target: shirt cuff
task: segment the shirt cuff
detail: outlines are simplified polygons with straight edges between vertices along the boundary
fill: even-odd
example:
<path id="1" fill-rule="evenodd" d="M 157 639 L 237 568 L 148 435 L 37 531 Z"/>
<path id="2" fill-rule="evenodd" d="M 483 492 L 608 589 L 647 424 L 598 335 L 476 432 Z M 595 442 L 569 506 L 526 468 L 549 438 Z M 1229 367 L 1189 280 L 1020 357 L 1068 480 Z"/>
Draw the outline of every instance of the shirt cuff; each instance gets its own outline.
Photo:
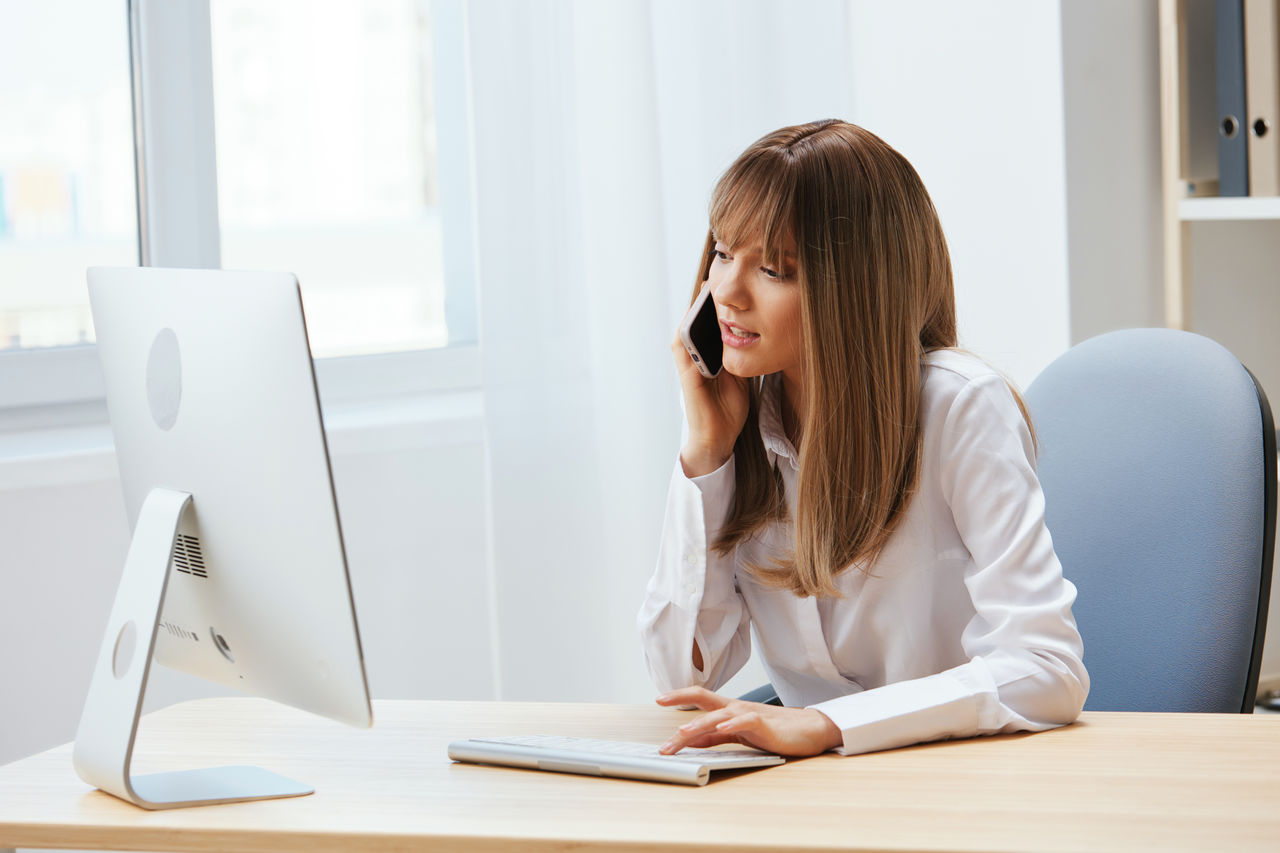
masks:
<path id="1" fill-rule="evenodd" d="M 696 477 L 686 479 L 697 487 L 703 496 L 704 505 L 727 505 L 731 497 L 735 481 L 735 457 L 731 454 L 727 460 L 713 472 Z M 683 477 L 683 469 L 681 463 L 677 459 L 677 466 Z"/>
<path id="2" fill-rule="evenodd" d="M 965 737 L 978 734 L 983 730 L 982 710 L 986 704 L 986 697 L 996 695 L 995 683 L 985 683 L 981 673 L 966 665 L 934 675 L 900 682 L 808 706 L 826 715 L 842 731 L 843 745 L 835 751 L 847 755 L 883 750 L 950 737 Z"/>

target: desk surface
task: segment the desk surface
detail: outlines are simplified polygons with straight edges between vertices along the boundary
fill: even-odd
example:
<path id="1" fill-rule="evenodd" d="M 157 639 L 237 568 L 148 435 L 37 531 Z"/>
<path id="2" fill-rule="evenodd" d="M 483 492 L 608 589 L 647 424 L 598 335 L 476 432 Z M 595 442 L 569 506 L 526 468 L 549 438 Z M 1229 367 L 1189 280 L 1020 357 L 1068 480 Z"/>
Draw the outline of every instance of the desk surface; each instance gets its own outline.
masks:
<path id="1" fill-rule="evenodd" d="M 1087 713 L 1074 726 L 1038 734 L 953 741 L 849 758 L 830 754 L 715 780 L 703 788 L 625 781 L 451 763 L 445 753 L 447 741 L 462 737 L 541 732 L 660 742 L 688 713 L 654 707 L 520 703 L 379 701 L 372 730 L 357 730 L 255 699 L 214 699 L 181 704 L 143 718 L 134 767 L 140 773 L 218 764 L 254 763 L 313 784 L 318 793 L 301 798 L 147 813 L 86 786 L 73 773 L 69 744 L 0 768 L 0 846 L 149 850 L 320 851 L 438 849 L 482 851 L 653 848 L 676 850 L 1135 850 L 1280 850 L 1280 716 Z"/>

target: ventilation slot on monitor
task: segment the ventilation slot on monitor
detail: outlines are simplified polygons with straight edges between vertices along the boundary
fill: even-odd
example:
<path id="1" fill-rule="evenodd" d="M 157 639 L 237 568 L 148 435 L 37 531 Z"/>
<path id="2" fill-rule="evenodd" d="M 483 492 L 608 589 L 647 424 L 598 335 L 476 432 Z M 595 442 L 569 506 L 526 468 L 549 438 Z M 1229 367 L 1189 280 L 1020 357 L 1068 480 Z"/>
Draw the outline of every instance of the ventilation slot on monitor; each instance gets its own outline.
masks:
<path id="1" fill-rule="evenodd" d="M 199 638 L 197 634 L 173 623 L 166 621 L 159 622 L 160 627 L 169 633 L 170 635 L 184 639 L 190 639 L 198 642 Z"/>
<path id="2" fill-rule="evenodd" d="M 180 572 L 186 573 L 195 577 L 208 578 L 198 538 L 183 534 L 178 534 L 174 541 L 173 561 L 175 568 Z"/>

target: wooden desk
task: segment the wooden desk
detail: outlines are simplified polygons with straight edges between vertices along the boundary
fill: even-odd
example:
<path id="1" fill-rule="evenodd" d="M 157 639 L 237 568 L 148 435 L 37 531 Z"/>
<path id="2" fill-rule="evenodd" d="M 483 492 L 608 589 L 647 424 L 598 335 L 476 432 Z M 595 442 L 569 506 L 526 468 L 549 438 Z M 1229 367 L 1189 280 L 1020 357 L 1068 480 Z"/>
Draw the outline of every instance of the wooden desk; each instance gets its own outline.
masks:
<path id="1" fill-rule="evenodd" d="M 955 741 L 850 758 L 827 755 L 721 779 L 699 788 L 456 764 L 446 758 L 446 742 L 459 737 L 543 732 L 659 742 L 689 714 L 655 707 L 551 704 L 376 701 L 374 729 L 364 732 L 254 699 L 212 699 L 178 705 L 145 718 L 139 740 L 136 773 L 227 763 L 256 763 L 315 785 L 315 796 L 149 813 L 89 788 L 74 775 L 69 745 L 0 768 L 0 848 L 45 846 L 141 850 L 332 851 L 365 850 L 744 850 L 1279 850 L 1280 846 L 1280 716 L 1088 713 L 1074 726 L 1044 733 Z"/>

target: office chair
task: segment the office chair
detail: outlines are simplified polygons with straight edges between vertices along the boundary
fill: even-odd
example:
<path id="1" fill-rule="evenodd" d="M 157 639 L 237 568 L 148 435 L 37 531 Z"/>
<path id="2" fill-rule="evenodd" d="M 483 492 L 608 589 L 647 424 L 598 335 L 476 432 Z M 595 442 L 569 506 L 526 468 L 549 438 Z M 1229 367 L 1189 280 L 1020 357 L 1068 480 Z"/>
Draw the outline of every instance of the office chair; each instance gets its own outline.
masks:
<path id="1" fill-rule="evenodd" d="M 771 684 L 767 684 L 757 687 L 738 697 L 741 700 L 779 706 L 783 704 L 776 691 Z"/>
<path id="2" fill-rule="evenodd" d="M 1066 575 L 1079 589 L 1074 611 L 1084 641 L 1085 661 L 1092 683 L 1085 710 L 1252 712 L 1257 688 L 1271 581 L 1276 512 L 1276 434 L 1266 394 L 1251 373 L 1226 349 L 1206 337 L 1170 329 L 1131 329 L 1098 336 L 1075 346 L 1047 367 L 1025 392 L 1039 443 L 1039 474 L 1046 498 L 1046 521 Z"/>

